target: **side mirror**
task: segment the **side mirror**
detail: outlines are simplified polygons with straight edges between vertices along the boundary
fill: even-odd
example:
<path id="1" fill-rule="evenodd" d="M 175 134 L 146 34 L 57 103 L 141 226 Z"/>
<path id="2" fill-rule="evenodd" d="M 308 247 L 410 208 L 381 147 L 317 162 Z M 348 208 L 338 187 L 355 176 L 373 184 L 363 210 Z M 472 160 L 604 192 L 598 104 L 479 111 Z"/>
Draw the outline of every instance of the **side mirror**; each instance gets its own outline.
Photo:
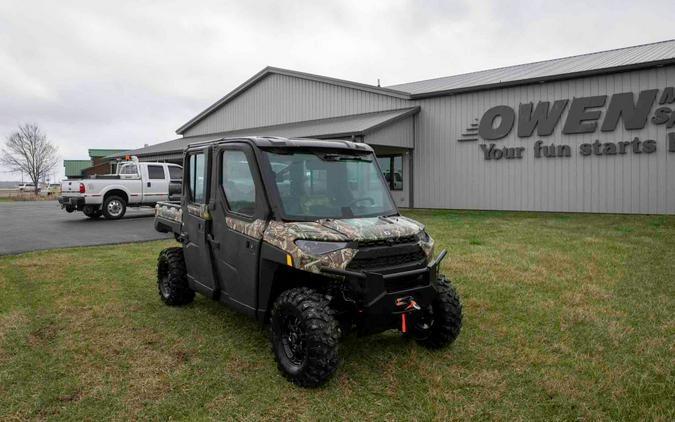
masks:
<path id="1" fill-rule="evenodd" d="M 174 201 L 179 200 L 181 199 L 182 191 L 182 183 L 180 182 L 173 182 L 173 181 L 169 183 L 168 192 L 168 196 L 170 201 Z"/>

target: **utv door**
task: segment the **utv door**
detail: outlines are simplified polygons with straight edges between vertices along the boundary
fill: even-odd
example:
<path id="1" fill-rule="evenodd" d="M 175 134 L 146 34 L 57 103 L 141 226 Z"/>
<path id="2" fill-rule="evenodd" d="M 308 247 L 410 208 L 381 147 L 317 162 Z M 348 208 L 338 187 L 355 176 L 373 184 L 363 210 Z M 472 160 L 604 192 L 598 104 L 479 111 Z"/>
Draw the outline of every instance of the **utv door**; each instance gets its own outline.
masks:
<path id="1" fill-rule="evenodd" d="M 221 299 L 246 314 L 254 315 L 257 305 L 258 271 L 262 234 L 269 214 L 268 207 L 254 153 L 249 145 L 233 143 L 218 147 L 214 153 L 217 154 L 214 183 L 212 203 L 213 215 L 213 234 L 218 245 L 214 251 L 222 293 Z"/>
<path id="2" fill-rule="evenodd" d="M 215 287 L 210 250 L 207 236 L 209 232 L 210 217 L 207 211 L 209 170 L 209 158 L 207 149 L 188 151 L 185 161 L 184 192 L 182 208 L 184 229 L 187 236 L 187 240 L 184 245 L 184 253 L 189 282 L 192 288 L 210 297 L 214 295 Z"/>

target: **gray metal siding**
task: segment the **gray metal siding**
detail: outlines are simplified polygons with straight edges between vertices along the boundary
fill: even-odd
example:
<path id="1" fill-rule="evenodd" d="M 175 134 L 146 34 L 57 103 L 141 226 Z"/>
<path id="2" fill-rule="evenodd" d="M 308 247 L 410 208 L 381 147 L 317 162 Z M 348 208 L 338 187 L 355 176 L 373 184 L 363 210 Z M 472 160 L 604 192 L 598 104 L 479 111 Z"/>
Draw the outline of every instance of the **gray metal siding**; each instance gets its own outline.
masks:
<path id="1" fill-rule="evenodd" d="M 413 117 L 408 117 L 397 122 L 387 125 L 380 129 L 366 135 L 364 141 L 365 142 L 372 145 L 377 145 L 399 147 L 410 149 L 413 148 L 414 135 L 413 130 Z"/>
<path id="2" fill-rule="evenodd" d="M 661 68 L 493 90 L 420 100 L 414 103 L 421 105 L 421 111 L 416 117 L 414 163 L 414 201 L 416 207 L 441 208 L 626 213 L 675 213 L 675 153 L 667 153 L 666 134 L 675 130 L 648 122 L 643 130 L 627 131 L 620 122 L 615 132 L 572 135 L 561 135 L 562 124 L 568 114 L 565 110 L 554 134 L 544 137 L 517 138 L 515 129 L 505 138 L 494 142 L 499 146 L 526 146 L 524 158 L 519 160 L 484 161 L 477 142 L 456 142 L 466 127 L 491 107 L 502 104 L 517 108 L 520 103 L 544 101 L 624 92 L 675 86 L 675 66 Z M 657 152 L 650 154 L 628 154 L 624 156 L 581 156 L 578 152 L 578 145 L 598 139 L 605 141 L 628 141 L 635 137 L 657 140 Z M 546 146 L 551 143 L 572 145 L 572 156 L 563 158 L 533 158 L 532 147 L 541 138 Z"/>
<path id="3" fill-rule="evenodd" d="M 409 107 L 409 101 L 393 97 L 331 84 L 277 74 L 270 74 L 243 93 L 209 115 L 185 132 L 183 136 L 189 136 L 282 124 L 293 122 L 380 111 Z"/>

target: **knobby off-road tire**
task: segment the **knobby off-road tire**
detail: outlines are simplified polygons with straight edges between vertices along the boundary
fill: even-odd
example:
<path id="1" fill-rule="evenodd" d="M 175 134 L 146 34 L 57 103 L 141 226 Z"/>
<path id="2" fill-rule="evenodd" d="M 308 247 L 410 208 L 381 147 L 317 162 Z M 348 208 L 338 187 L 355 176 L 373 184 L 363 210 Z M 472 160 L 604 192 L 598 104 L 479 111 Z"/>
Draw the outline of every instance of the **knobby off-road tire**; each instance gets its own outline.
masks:
<path id="1" fill-rule="evenodd" d="M 421 345 L 430 349 L 439 349 L 445 347 L 450 344 L 457 338 L 460 333 L 462 322 L 462 307 L 458 293 L 452 284 L 442 275 L 436 282 L 436 287 L 438 291 L 438 295 L 432 303 L 432 308 L 433 312 L 431 326 L 428 333 L 422 337 L 416 337 L 416 341 Z"/>
<path id="2" fill-rule="evenodd" d="M 178 306 L 188 304 L 194 300 L 195 292 L 189 287 L 182 248 L 178 247 L 174 247 L 165 249 L 161 251 L 158 259 L 157 270 L 157 284 L 160 297 L 163 302 L 170 306 Z"/>
<path id="3" fill-rule="evenodd" d="M 113 220 L 121 219 L 125 215 L 127 206 L 126 201 L 122 198 L 116 195 L 112 195 L 105 198 L 102 205 L 102 212 L 106 219 Z"/>
<path id="4" fill-rule="evenodd" d="M 338 325 L 334 317 L 334 313 L 329 306 L 329 302 L 325 297 L 314 290 L 307 288 L 295 288 L 283 292 L 275 301 L 271 314 L 272 346 L 278 368 L 287 379 L 299 386 L 309 388 L 318 387 L 325 383 L 335 371 L 338 365 Z"/>

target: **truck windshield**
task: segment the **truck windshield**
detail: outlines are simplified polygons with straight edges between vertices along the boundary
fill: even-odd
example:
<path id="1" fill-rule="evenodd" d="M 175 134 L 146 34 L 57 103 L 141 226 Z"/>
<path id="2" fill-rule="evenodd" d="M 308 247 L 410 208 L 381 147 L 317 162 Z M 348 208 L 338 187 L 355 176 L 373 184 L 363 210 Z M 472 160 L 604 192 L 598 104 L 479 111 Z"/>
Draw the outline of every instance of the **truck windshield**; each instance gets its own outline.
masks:
<path id="1" fill-rule="evenodd" d="M 376 165 L 372 154 L 361 155 L 327 152 L 282 150 L 284 151 L 264 151 L 275 177 L 275 186 L 281 199 L 284 212 L 289 219 L 313 220 L 323 218 L 349 218 L 383 216 L 398 213 L 389 195 L 388 189 Z"/>

